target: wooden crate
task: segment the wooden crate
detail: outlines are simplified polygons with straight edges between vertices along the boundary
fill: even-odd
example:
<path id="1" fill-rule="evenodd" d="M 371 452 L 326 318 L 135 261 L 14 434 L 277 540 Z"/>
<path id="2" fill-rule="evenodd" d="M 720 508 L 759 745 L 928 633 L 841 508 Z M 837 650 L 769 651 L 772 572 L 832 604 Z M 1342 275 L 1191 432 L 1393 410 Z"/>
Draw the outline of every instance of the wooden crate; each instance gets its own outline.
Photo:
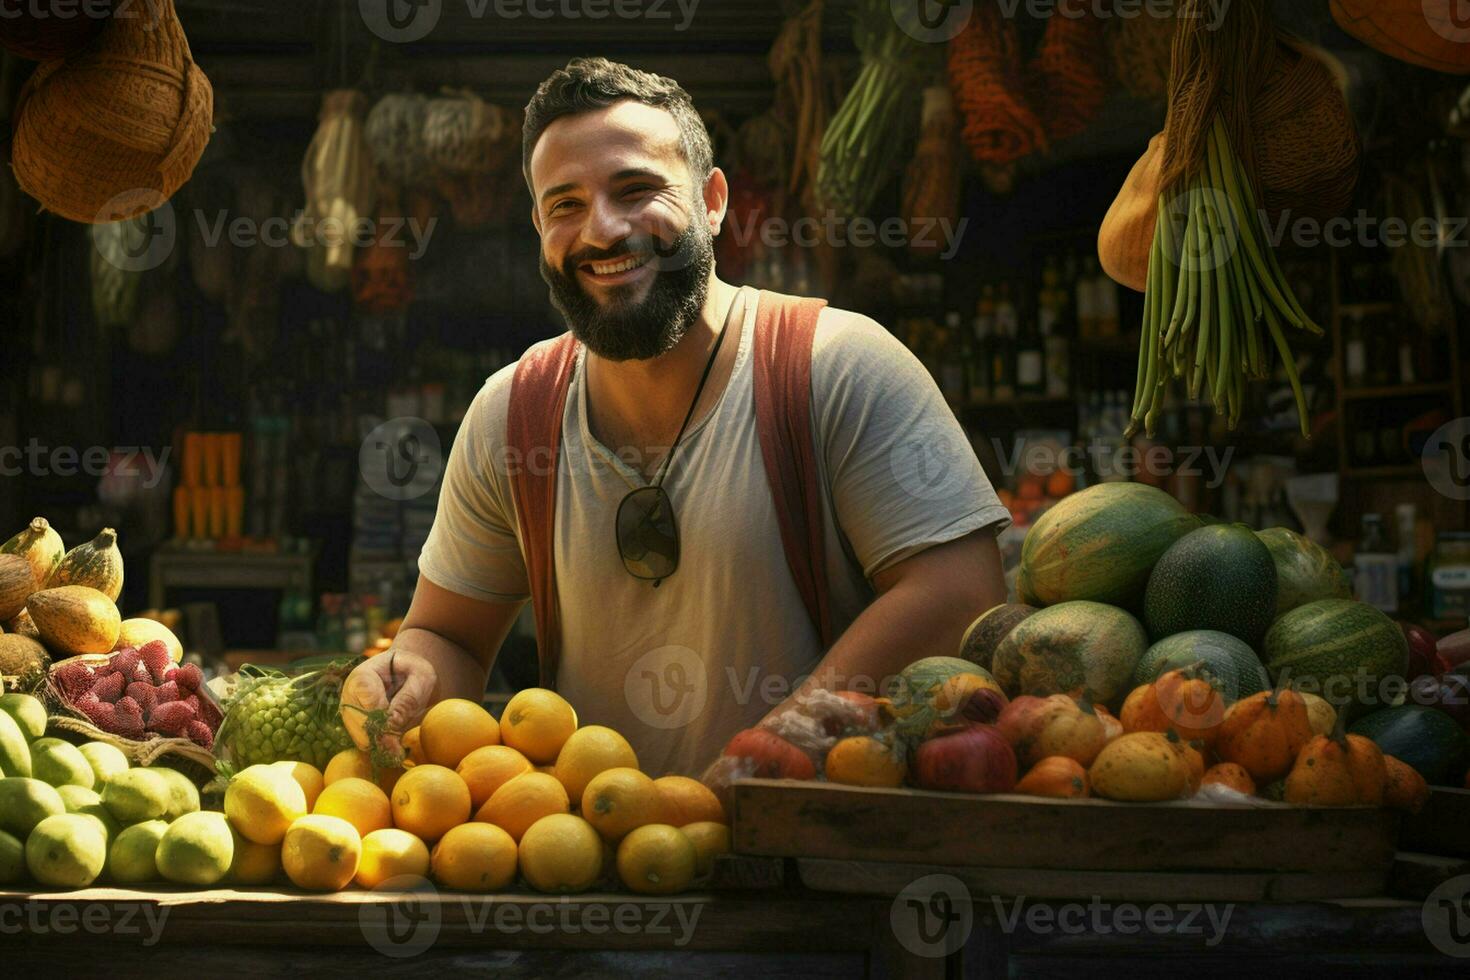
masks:
<path id="1" fill-rule="evenodd" d="M 1429 800 L 1418 814 L 1405 815 L 1399 841 L 1400 852 L 1396 857 L 1389 893 L 1402 898 L 1424 900 L 1444 882 L 1470 874 L 1470 790 L 1432 786 Z"/>
<path id="2" fill-rule="evenodd" d="M 886 894 L 920 874 L 947 870 L 979 892 L 1057 897 L 1104 894 L 1120 899 L 1231 900 L 1279 900 L 1380 894 L 1393 863 L 1399 815 L 1379 808 L 1320 808 L 1207 804 L 1193 801 L 1133 805 L 1102 800 L 1051 800 L 1015 795 L 982 796 L 910 790 L 851 787 L 816 781 L 746 780 L 735 783 L 732 840 L 737 853 L 796 858 L 801 880 L 811 888 Z"/>

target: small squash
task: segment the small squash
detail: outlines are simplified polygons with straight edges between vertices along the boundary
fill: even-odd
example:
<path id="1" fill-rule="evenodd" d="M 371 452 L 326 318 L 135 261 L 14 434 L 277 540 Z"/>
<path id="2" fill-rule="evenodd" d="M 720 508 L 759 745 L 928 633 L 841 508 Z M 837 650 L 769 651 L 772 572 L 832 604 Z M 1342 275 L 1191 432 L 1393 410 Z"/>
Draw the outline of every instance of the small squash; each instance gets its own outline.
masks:
<path id="1" fill-rule="evenodd" d="M 63 557 L 65 551 L 63 542 L 59 534 L 51 527 L 46 519 L 40 516 L 33 518 L 27 527 L 0 546 L 0 554 L 15 554 L 25 559 L 31 567 L 36 589 L 42 588 Z"/>
<path id="2" fill-rule="evenodd" d="M 1220 761 L 1233 762 L 1242 766 L 1259 785 L 1286 777 L 1306 743 L 1313 737 L 1304 700 L 1297 692 L 1284 689 L 1256 693 L 1228 707 L 1216 735 L 1213 748 Z"/>
<path id="3" fill-rule="evenodd" d="M 1207 746 L 1211 743 L 1225 715 L 1226 701 L 1214 677 L 1201 662 L 1190 666 L 1166 672 L 1153 682 L 1136 688 L 1127 698 L 1123 707 L 1122 723 L 1126 731 L 1176 732 L 1185 741 L 1202 740 Z"/>
<path id="4" fill-rule="evenodd" d="M 1224 762 L 1216 764 L 1205 771 L 1202 780 L 1202 785 L 1222 785 L 1248 796 L 1254 796 L 1257 792 L 1256 784 L 1249 773 L 1241 766 L 1235 763 Z"/>
<path id="5" fill-rule="evenodd" d="M 788 741 L 773 732 L 758 728 L 750 728 L 737 733 L 724 748 L 723 756 L 751 759 L 756 767 L 751 775 L 763 778 L 813 779 L 816 774 L 815 765 L 807 755 Z"/>
<path id="6" fill-rule="evenodd" d="M 1307 711 L 1309 726 L 1313 734 L 1325 735 L 1330 733 L 1334 730 L 1337 718 L 1337 712 L 1331 703 L 1319 695 L 1307 692 L 1299 692 Z"/>
<path id="7" fill-rule="evenodd" d="M 111 528 L 105 528 L 91 541 L 77 546 L 68 551 L 47 580 L 45 588 L 50 589 L 65 586 L 86 586 L 97 590 L 114 602 L 120 597 L 123 583 L 123 560 L 116 542 L 116 531 Z"/>
<path id="8" fill-rule="evenodd" d="M 26 636 L 39 641 L 39 633 L 28 611 L 24 608 L 5 623 L 6 632 Z"/>
<path id="9" fill-rule="evenodd" d="M 1089 779 L 1094 795 L 1113 800 L 1151 802 L 1184 798 L 1189 795 L 1190 771 L 1186 760 L 1164 734 L 1153 732 L 1133 732 L 1122 735 L 1105 746 L 1089 769 Z"/>
<path id="10" fill-rule="evenodd" d="M 1084 766 L 1091 764 L 1108 740 L 1104 725 L 1090 704 L 1080 703 L 1068 694 L 1056 694 L 1044 697 L 1020 696 L 1002 711 L 997 725 L 1015 750 L 1020 765 L 1025 769 L 1050 756 L 1064 756 L 1074 759 Z"/>
<path id="11" fill-rule="evenodd" d="M 30 597 L 27 608 L 39 632 L 41 640 L 56 656 L 63 657 L 86 653 L 104 653 L 113 649 L 120 631 L 121 619 L 114 602 L 100 591 L 86 586 L 71 585 L 36 592 Z"/>
<path id="12" fill-rule="evenodd" d="M 36 587 L 32 567 L 23 556 L 12 554 L 0 555 L 0 619 L 8 620 L 17 615 L 26 607 L 28 597 L 36 591 Z"/>
<path id="13" fill-rule="evenodd" d="M 1384 753 L 1370 738 L 1345 733 L 1346 712 L 1339 712 L 1339 719 L 1332 734 L 1313 736 L 1303 748 L 1286 780 L 1285 801 L 1292 804 L 1323 806 L 1383 805 L 1388 777 Z"/>
<path id="14" fill-rule="evenodd" d="M 1015 791 L 1022 794 L 1055 798 L 1085 798 L 1091 794 L 1087 771 L 1077 760 L 1064 756 L 1051 756 L 1039 760 L 1016 785 Z"/>
<path id="15" fill-rule="evenodd" d="M 1385 806 L 1413 813 L 1419 812 L 1429 799 L 1430 791 L 1427 781 L 1415 768 L 1391 755 L 1384 754 L 1386 778 L 1383 802 Z"/>

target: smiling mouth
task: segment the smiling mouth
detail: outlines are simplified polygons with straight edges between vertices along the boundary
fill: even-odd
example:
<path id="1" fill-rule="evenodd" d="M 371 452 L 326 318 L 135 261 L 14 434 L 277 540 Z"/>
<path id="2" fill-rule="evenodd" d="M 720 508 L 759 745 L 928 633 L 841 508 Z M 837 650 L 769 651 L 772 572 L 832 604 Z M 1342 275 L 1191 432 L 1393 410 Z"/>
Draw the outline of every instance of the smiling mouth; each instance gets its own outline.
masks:
<path id="1" fill-rule="evenodd" d="M 612 260 L 583 263 L 580 267 L 583 272 L 588 273 L 596 279 L 615 279 L 626 275 L 646 265 L 653 257 L 651 253 L 642 253 L 635 255 L 631 255 Z"/>

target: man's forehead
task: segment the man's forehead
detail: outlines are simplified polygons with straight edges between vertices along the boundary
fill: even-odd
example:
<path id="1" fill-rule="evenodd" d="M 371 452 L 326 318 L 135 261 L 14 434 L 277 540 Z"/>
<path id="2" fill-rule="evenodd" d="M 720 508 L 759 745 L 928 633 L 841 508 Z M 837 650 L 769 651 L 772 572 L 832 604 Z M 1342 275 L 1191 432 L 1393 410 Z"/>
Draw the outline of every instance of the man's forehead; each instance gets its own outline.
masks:
<path id="1" fill-rule="evenodd" d="M 604 109 L 560 117 L 547 126 L 532 152 L 531 167 L 533 179 L 538 176 L 538 164 L 553 162 L 557 165 L 592 162 L 589 153 L 616 150 L 650 159 L 681 155 L 680 132 L 677 123 L 668 111 L 631 100 L 624 100 Z"/>

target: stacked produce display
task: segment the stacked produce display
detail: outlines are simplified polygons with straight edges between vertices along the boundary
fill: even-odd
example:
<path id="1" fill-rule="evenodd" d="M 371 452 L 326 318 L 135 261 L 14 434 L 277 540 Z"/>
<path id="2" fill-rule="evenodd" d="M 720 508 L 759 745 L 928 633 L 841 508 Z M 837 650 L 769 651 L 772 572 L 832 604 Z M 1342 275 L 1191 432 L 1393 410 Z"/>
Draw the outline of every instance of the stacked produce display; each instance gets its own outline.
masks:
<path id="1" fill-rule="evenodd" d="M 1232 804 L 1252 798 L 1315 806 L 1384 805 L 1413 810 L 1424 804 L 1430 784 L 1461 786 L 1468 762 L 1465 717 L 1470 670 L 1433 659 L 1434 639 L 1352 598 L 1344 571 L 1324 549 L 1286 528 L 1257 532 L 1191 514 L 1161 490 L 1138 484 L 1113 483 L 1095 486 L 1061 500 L 1037 521 L 1025 539 L 1017 580 L 1018 602 L 995 606 L 971 625 L 957 657 L 929 657 L 906 668 L 885 698 L 850 693 L 814 697 L 783 721 L 738 735 L 726 748 L 724 767 L 741 773 L 862 785 L 1154 802 L 1196 796 Z"/>

